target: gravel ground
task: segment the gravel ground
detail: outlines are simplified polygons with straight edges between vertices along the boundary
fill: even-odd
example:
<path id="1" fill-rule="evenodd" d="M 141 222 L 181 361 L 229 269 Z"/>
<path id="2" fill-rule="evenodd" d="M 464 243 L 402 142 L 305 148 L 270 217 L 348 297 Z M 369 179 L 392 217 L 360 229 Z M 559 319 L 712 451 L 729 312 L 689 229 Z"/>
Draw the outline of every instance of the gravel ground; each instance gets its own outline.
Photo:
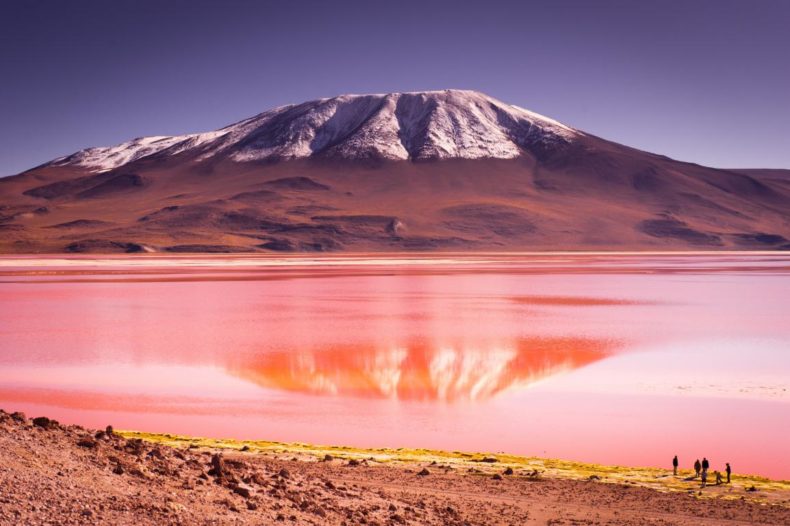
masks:
<path id="1" fill-rule="evenodd" d="M 516 473 L 490 476 L 439 465 L 391 465 L 327 458 L 322 461 L 288 460 L 271 454 L 221 451 L 198 448 L 174 448 L 119 436 L 110 429 L 99 431 L 61 425 L 47 418 L 28 419 L 24 414 L 0 412 L 0 525 L 83 525 L 87 524 L 140 525 L 310 524 L 317 525 L 493 525 L 516 524 L 687 525 L 790 524 L 790 508 L 758 504 L 744 500 L 700 499 L 685 493 L 659 491 L 627 485 L 552 478 L 535 478 Z"/>

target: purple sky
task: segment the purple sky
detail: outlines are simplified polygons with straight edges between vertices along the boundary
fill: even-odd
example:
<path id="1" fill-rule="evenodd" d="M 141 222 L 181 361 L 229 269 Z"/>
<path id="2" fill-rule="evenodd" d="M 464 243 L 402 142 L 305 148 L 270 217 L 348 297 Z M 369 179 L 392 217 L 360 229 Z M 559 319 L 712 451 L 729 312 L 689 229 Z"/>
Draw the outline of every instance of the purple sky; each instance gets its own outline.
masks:
<path id="1" fill-rule="evenodd" d="M 0 8 L 0 175 L 9 175 L 88 146 L 109 145 L 143 135 L 179 134 L 214 129 L 279 105 L 339 94 L 459 88 L 475 89 L 609 139 L 676 158 L 713 166 L 790 168 L 790 0 L 576 1 L 338 1 L 78 1 L 2 0 Z"/>

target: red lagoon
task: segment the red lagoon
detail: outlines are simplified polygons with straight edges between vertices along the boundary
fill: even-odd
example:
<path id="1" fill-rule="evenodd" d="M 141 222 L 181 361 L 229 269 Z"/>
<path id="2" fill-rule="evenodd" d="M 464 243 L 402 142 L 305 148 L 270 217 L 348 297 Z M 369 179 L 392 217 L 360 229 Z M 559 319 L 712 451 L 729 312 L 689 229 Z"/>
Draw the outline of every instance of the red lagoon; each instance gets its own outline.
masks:
<path id="1" fill-rule="evenodd" d="M 717 470 L 729 461 L 736 471 L 790 479 L 790 451 L 785 432 L 790 409 L 790 256 L 771 254 L 554 254 L 361 254 L 331 257 L 212 256 L 68 257 L 0 257 L 0 408 L 50 416 L 69 423 L 194 435 L 376 447 L 413 447 L 510 453 L 624 465 L 668 465 L 676 453 L 684 468 L 705 455 Z"/>

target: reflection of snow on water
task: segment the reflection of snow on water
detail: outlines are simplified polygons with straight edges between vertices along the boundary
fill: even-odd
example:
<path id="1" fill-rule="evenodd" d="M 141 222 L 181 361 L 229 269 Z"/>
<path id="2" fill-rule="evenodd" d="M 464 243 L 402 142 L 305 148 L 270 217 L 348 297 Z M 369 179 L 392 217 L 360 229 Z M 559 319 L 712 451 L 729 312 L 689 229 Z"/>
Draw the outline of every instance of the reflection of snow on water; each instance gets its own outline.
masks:
<path id="1" fill-rule="evenodd" d="M 496 350 L 488 352 L 478 352 L 470 350 L 462 350 L 450 348 L 442 348 L 430 362 L 430 373 L 431 383 L 437 394 L 437 399 L 444 401 L 467 397 L 472 400 L 480 399 L 489 397 L 495 393 L 516 354 L 516 350 Z"/>
<path id="2" fill-rule="evenodd" d="M 407 350 L 401 348 L 375 354 L 374 358 L 369 364 L 367 368 L 367 372 L 378 386 L 381 393 L 384 397 L 396 398 L 398 386 L 402 375 L 402 364 L 408 355 Z"/>
<path id="3" fill-rule="evenodd" d="M 247 361 L 230 363 L 228 370 L 234 375 L 264 387 L 307 394 L 431 401 L 435 402 L 484 401 L 504 392 L 526 387 L 562 372 L 580 368 L 605 358 L 622 346 L 618 342 L 581 338 L 517 338 L 511 343 L 492 344 L 485 347 L 480 346 L 419 343 L 385 350 L 368 345 L 354 346 L 335 346 L 280 353 L 262 354 Z"/>

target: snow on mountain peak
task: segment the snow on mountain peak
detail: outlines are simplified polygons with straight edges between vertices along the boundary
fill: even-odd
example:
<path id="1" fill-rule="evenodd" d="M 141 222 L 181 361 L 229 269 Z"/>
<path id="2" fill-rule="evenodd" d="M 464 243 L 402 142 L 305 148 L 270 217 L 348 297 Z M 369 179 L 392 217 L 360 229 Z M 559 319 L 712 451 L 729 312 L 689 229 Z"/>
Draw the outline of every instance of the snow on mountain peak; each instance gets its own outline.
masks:
<path id="1" fill-rule="evenodd" d="M 344 95 L 276 108 L 216 131 L 178 136 L 159 136 L 138 138 L 115 146 L 91 148 L 51 161 L 55 165 L 76 165 L 99 171 L 106 171 L 155 154 L 170 155 L 192 152 L 200 159 L 221 156 L 238 162 L 323 157 L 349 159 L 415 160 L 448 159 L 516 158 L 527 152 L 534 154 L 572 142 L 581 132 L 539 114 L 497 100 L 479 92 L 464 90 L 445 90 L 363 95 Z"/>

